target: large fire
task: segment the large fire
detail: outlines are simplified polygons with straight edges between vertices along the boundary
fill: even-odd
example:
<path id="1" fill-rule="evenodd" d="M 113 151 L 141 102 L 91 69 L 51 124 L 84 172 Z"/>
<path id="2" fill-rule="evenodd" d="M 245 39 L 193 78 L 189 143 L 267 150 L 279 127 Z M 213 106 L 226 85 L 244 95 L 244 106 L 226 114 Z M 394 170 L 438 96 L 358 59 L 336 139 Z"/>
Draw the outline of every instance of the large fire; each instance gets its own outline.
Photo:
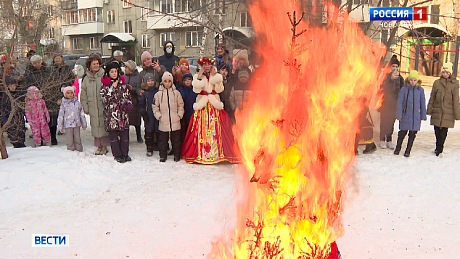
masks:
<path id="1" fill-rule="evenodd" d="M 349 22 L 346 16 L 338 21 L 329 21 L 327 26 L 313 27 L 303 20 L 299 23 L 299 11 L 294 19 L 294 11 L 299 9 L 295 1 L 262 0 L 248 4 L 258 42 L 255 50 L 262 55 L 264 62 L 254 76 L 250 101 L 243 111 L 236 114 L 236 125 L 233 130 L 244 164 L 242 175 L 244 186 L 237 189 L 243 190 L 245 199 L 238 204 L 238 219 L 236 229 L 213 244 L 212 258 L 242 259 L 253 258 L 327 258 L 331 252 L 331 244 L 344 233 L 340 218 L 347 177 L 347 171 L 354 160 L 354 148 L 355 136 L 359 129 L 357 119 L 366 101 L 378 99 L 378 88 L 383 78 L 380 71 L 380 60 L 386 50 L 364 35 L 355 23 Z"/>

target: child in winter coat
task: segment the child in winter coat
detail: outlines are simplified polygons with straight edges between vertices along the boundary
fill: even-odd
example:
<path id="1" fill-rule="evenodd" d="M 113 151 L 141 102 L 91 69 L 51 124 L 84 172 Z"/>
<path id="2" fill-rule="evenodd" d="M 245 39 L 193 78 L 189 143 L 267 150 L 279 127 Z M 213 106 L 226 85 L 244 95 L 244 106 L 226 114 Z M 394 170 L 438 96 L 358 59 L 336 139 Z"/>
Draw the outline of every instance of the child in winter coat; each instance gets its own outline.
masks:
<path id="1" fill-rule="evenodd" d="M 421 125 L 421 120 L 426 120 L 426 107 L 424 90 L 421 86 L 421 82 L 419 78 L 417 70 L 412 70 L 406 80 L 405 84 L 401 89 L 398 99 L 396 118 L 399 120 L 399 128 L 397 144 L 394 153 L 395 155 L 399 155 L 403 141 L 407 133 L 409 132 L 409 137 L 406 149 L 404 154 L 405 158 L 410 156 L 411 149 L 417 133 L 420 129 Z"/>
<path id="2" fill-rule="evenodd" d="M 237 109 L 242 110 L 245 105 L 249 102 L 249 98 L 251 94 L 250 87 L 250 73 L 251 73 L 249 69 L 245 67 L 246 68 L 240 68 L 238 72 L 238 80 L 234 80 L 231 84 L 231 89 L 229 98 L 229 102 L 232 110 L 234 113 Z"/>
<path id="3" fill-rule="evenodd" d="M 167 158 L 168 148 L 168 140 L 171 139 L 173 154 L 174 152 L 174 161 L 176 162 L 180 161 L 181 155 L 181 147 L 180 132 L 181 126 L 180 121 L 184 114 L 184 103 L 180 93 L 173 84 L 173 77 L 171 73 L 165 72 L 162 78 L 162 83 L 159 90 L 155 95 L 155 103 L 152 108 L 155 116 L 159 121 L 159 142 L 160 162 L 165 162 Z"/>
<path id="4" fill-rule="evenodd" d="M 64 133 L 64 129 L 65 130 L 67 150 L 83 152 L 83 148 L 81 143 L 80 130 L 80 126 L 85 130 L 87 126 L 86 118 L 81 104 L 78 100 L 75 94 L 75 90 L 76 90 L 74 86 L 68 86 L 61 89 L 64 95 L 61 101 L 60 110 L 59 110 L 57 130 L 60 132 Z"/>
<path id="5" fill-rule="evenodd" d="M 32 130 L 35 146 L 41 146 L 43 139 L 43 146 L 50 146 L 51 139 L 50 130 L 48 124 L 50 120 L 50 116 L 47 108 L 45 103 L 39 90 L 36 86 L 30 86 L 27 88 L 26 107 L 25 111 L 26 113 L 26 117 Z"/>
<path id="6" fill-rule="evenodd" d="M 177 87 L 178 90 L 181 94 L 182 98 L 184 102 L 184 115 L 183 120 L 182 118 L 183 123 L 181 123 L 181 137 L 182 141 L 184 140 L 190 121 L 194 113 L 193 105 L 195 102 L 198 94 L 193 91 L 192 81 L 194 77 L 190 74 L 184 74 L 182 77 L 182 86 Z"/>
<path id="7" fill-rule="evenodd" d="M 120 163 L 124 163 L 131 160 L 128 154 L 129 150 L 129 120 L 128 113 L 132 108 L 131 96 L 129 88 L 125 82 L 125 78 L 119 75 L 120 69 L 118 63 L 112 62 L 106 65 L 105 74 L 101 79 L 102 84 L 101 93 L 105 129 L 109 134 L 112 153 L 116 161 Z"/>
<path id="8" fill-rule="evenodd" d="M 146 73 L 143 80 L 148 88 L 144 92 L 140 98 L 139 103 L 139 111 L 144 120 L 145 140 L 146 148 L 147 150 L 146 155 L 149 157 L 153 155 L 153 151 L 159 151 L 158 146 L 154 139 L 155 134 L 157 134 L 157 140 L 158 138 L 158 122 L 155 117 L 153 113 L 152 106 L 155 102 L 154 101 L 154 97 L 158 90 L 156 87 L 155 76 L 151 73 Z"/>

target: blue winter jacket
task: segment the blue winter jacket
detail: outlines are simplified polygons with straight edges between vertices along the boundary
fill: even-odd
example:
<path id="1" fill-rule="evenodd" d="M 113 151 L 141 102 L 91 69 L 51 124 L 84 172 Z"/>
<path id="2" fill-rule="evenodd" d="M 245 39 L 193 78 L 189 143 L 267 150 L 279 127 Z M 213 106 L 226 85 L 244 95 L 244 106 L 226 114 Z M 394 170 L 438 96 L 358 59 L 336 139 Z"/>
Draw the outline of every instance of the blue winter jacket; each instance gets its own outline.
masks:
<path id="1" fill-rule="evenodd" d="M 402 87 L 399 94 L 397 106 L 396 117 L 397 119 L 401 119 L 399 123 L 399 130 L 419 131 L 421 126 L 421 120 L 426 120 L 426 106 L 424 90 L 420 85 L 420 80 L 416 86 L 411 86 L 407 84 Z"/>
<path id="2" fill-rule="evenodd" d="M 158 132 L 158 121 L 154 116 L 152 106 L 155 102 L 154 97 L 158 90 L 154 85 L 153 87 L 149 87 L 148 90 L 144 91 L 144 92 L 140 98 L 139 103 L 139 111 L 141 115 L 144 119 L 144 122 L 145 132 Z"/>
<path id="3" fill-rule="evenodd" d="M 195 103 L 197 95 L 199 95 L 197 93 L 193 92 L 193 86 L 188 87 L 184 86 L 183 86 L 179 83 L 177 83 L 176 86 L 177 89 L 180 93 L 184 102 L 184 108 L 185 112 L 184 115 L 185 125 L 187 128 L 190 121 L 190 120 L 194 113 L 193 104 Z"/>

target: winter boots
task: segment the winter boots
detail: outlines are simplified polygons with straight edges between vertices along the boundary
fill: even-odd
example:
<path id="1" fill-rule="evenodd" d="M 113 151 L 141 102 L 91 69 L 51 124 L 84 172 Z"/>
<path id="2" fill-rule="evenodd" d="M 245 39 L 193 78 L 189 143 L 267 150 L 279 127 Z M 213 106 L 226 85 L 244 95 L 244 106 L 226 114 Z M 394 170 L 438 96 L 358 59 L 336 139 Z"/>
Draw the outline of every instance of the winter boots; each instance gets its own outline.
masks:
<path id="1" fill-rule="evenodd" d="M 145 137 L 145 142 L 147 150 L 146 155 L 149 157 L 153 155 L 154 147 L 154 133 L 152 132 L 145 132 L 144 139 Z"/>
<path id="2" fill-rule="evenodd" d="M 101 146 L 103 147 L 98 147 L 97 152 L 96 150 L 95 155 L 105 155 L 109 152 L 108 151 L 106 146 Z"/>
<path id="3" fill-rule="evenodd" d="M 363 154 L 370 154 L 377 150 L 377 147 L 373 141 L 372 143 L 368 144 L 366 144 L 365 151 L 364 149 Z"/>

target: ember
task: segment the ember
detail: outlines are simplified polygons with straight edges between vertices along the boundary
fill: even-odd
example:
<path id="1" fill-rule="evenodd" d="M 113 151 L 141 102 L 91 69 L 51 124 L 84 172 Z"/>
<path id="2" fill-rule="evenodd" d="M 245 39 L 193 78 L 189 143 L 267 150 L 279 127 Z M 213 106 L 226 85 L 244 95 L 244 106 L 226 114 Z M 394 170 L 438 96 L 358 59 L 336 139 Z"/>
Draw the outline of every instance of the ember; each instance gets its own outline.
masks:
<path id="1" fill-rule="evenodd" d="M 236 124 L 233 130 L 245 166 L 241 173 L 244 183 L 245 199 L 238 204 L 238 219 L 236 229 L 213 244 L 212 258 L 304 258 L 340 258 L 335 240 L 344 233 L 340 217 L 348 169 L 354 160 L 354 141 L 358 129 L 357 118 L 363 108 L 361 99 L 376 100 L 382 78 L 379 63 L 385 52 L 385 48 L 374 43 L 361 32 L 357 25 L 349 22 L 345 14 L 338 23 L 338 15 L 329 15 L 336 20 L 329 20 L 327 26 L 315 27 L 306 22 L 303 15 L 298 15 L 296 1 L 289 1 L 263 0 L 248 4 L 258 40 L 256 51 L 263 55 L 264 62 L 254 75 L 261 80 L 255 80 L 251 88 L 254 93 L 250 102 L 243 111 L 236 113 Z M 337 14 L 335 7 L 327 7 L 332 13 Z"/>

